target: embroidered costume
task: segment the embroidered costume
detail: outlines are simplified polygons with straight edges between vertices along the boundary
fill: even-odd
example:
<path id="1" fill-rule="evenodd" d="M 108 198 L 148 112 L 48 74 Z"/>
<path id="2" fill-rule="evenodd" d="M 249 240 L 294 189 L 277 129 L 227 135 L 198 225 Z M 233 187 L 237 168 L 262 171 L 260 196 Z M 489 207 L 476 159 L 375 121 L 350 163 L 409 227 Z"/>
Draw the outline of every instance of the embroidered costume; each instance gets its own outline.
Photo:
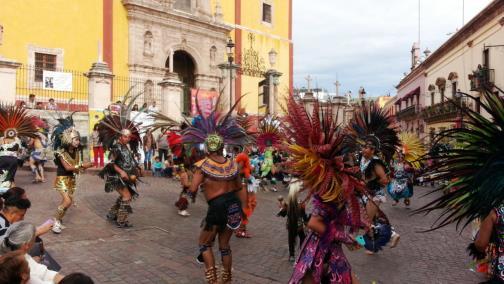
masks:
<path id="1" fill-rule="evenodd" d="M 13 184 L 18 165 L 18 154 L 22 147 L 20 137 L 33 137 L 36 130 L 31 117 L 27 115 L 26 110 L 20 107 L 0 105 L 0 132 L 2 136 L 0 139 L 0 193 L 8 190 Z"/>
<path id="2" fill-rule="evenodd" d="M 369 253 L 380 251 L 391 239 L 391 247 L 396 247 L 400 237 L 393 229 L 385 213 L 379 209 L 380 204 L 386 202 L 385 192 L 389 182 L 389 166 L 390 161 L 400 146 L 398 131 L 389 112 L 381 109 L 373 103 L 369 103 L 363 105 L 359 110 L 355 112 L 353 117 L 346 129 L 347 134 L 346 141 L 346 145 L 354 152 L 361 152 L 362 156 L 359 163 L 362 179 L 366 184 L 366 190 L 362 197 L 363 204 L 366 208 L 368 223 L 372 224 L 373 230 L 364 238 L 366 242 L 365 246 Z M 375 155 L 369 158 L 364 157 L 364 150 L 368 151 L 371 148 Z M 381 167 L 385 176 L 378 176 L 377 172 Z"/>
<path id="3" fill-rule="evenodd" d="M 131 225 L 128 220 L 129 214 L 133 213 L 131 205 L 132 199 L 138 197 L 137 184 L 138 178 L 141 174 L 139 166 L 135 157 L 138 151 L 141 141 L 139 133 L 139 124 L 134 122 L 134 118 L 130 119 L 131 110 L 137 96 L 133 97 L 126 95 L 123 100 L 120 113 L 107 113 L 98 126 L 100 140 L 103 144 L 110 151 L 109 158 L 110 162 L 100 171 L 99 176 L 105 180 L 105 192 L 110 192 L 117 191 L 120 195 L 113 206 L 108 210 L 107 219 L 115 221 L 118 227 L 123 228 L 130 227 Z M 125 178 L 120 174 L 125 173 Z M 129 196 L 125 191 L 129 192 Z"/>
<path id="4" fill-rule="evenodd" d="M 355 233 L 362 225 L 360 215 L 360 206 L 355 193 L 358 182 L 353 176 L 357 170 L 344 162 L 347 150 L 343 142 L 344 135 L 332 115 L 332 109 L 322 107 L 315 101 L 312 115 L 308 114 L 303 104 L 295 101 L 292 95 L 288 98 L 286 119 L 288 126 L 284 128 L 289 142 L 287 149 L 291 159 L 287 164 L 288 168 L 302 180 L 312 199 L 313 209 L 311 217 L 324 224 L 325 230 L 321 232 L 310 231 L 302 247 L 298 257 L 289 283 L 300 283 L 307 281 L 320 284 L 323 279 L 327 283 L 341 283 L 350 284 L 352 280 L 351 267 L 346 258 L 342 249 L 341 244 L 356 245 L 348 233 Z"/>
<path id="5" fill-rule="evenodd" d="M 183 130 L 182 142 L 193 145 L 203 145 L 209 155 L 194 164 L 198 174 L 202 174 L 206 181 L 204 189 L 207 195 L 212 191 L 218 190 L 218 188 L 212 188 L 211 185 L 217 186 L 217 181 L 227 186 L 228 192 L 213 196 L 211 200 L 207 200 L 209 207 L 204 221 L 199 243 L 200 251 L 205 263 L 205 277 L 209 283 L 217 283 L 217 274 L 213 252 L 211 248 L 216 236 L 224 234 L 226 237 L 241 225 L 243 215 L 241 202 L 237 195 L 242 188 L 239 182 L 239 171 L 237 163 L 232 159 L 222 157 L 222 151 L 225 145 L 241 147 L 249 142 L 245 129 L 241 127 L 231 115 L 237 103 L 225 114 L 215 109 L 208 115 L 204 115 L 199 106 L 198 98 L 196 94 L 196 104 L 199 115 L 193 122 L 191 126 Z M 223 271 L 221 275 L 221 283 L 231 283 L 232 279 L 231 262 L 231 249 L 228 243 L 224 244 L 220 243 L 219 248 L 223 262 Z M 210 157 L 223 158 L 223 162 L 215 161 Z M 201 184 L 193 184 L 194 188 Z M 214 106 L 219 106 L 218 101 Z"/>

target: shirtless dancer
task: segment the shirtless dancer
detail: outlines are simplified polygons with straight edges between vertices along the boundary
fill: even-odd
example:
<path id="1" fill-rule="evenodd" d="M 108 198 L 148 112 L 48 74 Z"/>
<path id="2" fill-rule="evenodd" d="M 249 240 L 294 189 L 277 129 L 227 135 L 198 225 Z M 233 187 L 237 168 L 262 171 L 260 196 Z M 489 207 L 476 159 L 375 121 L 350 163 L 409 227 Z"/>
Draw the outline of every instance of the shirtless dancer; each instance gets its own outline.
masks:
<path id="1" fill-rule="evenodd" d="M 205 143 L 208 153 L 207 157 L 195 163 L 195 171 L 189 192 L 194 200 L 196 194 L 199 186 L 202 185 L 204 194 L 209 206 L 204 222 L 204 226 L 199 238 L 199 249 L 203 256 L 205 267 L 205 276 L 208 283 L 217 283 L 217 274 L 214 256 L 212 249 L 213 242 L 217 236 L 222 261 L 223 269 L 221 276 L 222 283 L 231 283 L 232 277 L 231 271 L 232 265 L 232 256 L 229 242 L 234 230 L 238 229 L 241 223 L 243 215 L 243 210 L 246 205 L 246 191 L 243 184 L 242 184 L 238 166 L 235 161 L 224 157 L 222 152 L 224 144 L 223 138 L 215 134 L 211 134 L 206 138 Z"/>

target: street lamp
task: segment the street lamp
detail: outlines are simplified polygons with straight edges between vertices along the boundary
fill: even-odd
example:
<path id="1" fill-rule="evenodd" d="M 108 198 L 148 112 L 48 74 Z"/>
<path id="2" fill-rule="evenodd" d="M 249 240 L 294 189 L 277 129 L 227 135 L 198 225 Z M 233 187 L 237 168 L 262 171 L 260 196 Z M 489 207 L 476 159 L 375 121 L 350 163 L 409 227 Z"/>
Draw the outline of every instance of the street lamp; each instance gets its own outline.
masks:
<path id="1" fill-rule="evenodd" d="M 272 70 L 273 68 L 274 70 L 275 63 L 276 65 L 277 55 L 278 53 L 272 48 L 268 54 L 269 56 L 269 62 Z"/>
<path id="2" fill-rule="evenodd" d="M 230 111 L 231 109 L 233 104 L 232 99 L 232 75 L 233 67 L 234 55 L 233 50 L 235 46 L 235 45 L 230 37 L 226 45 L 228 59 L 229 69 L 230 74 L 229 72 L 230 83 L 229 87 L 230 91 Z"/>

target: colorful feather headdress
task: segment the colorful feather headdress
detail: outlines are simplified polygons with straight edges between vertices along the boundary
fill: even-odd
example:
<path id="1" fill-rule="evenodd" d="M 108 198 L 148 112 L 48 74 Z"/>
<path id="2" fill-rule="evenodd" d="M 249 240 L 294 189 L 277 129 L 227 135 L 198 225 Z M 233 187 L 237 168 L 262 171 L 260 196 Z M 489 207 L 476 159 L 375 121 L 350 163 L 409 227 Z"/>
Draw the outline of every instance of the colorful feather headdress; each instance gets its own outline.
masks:
<path id="1" fill-rule="evenodd" d="M 291 159 L 288 165 L 294 175 L 303 180 L 306 187 L 310 190 L 309 195 L 317 195 L 325 202 L 334 202 L 351 207 L 353 224 L 357 224 L 360 217 L 359 205 L 354 192 L 360 184 L 353 176 L 359 169 L 345 164 L 345 155 L 347 151 L 343 142 L 344 135 L 337 123 L 337 117 L 333 118 L 332 108 L 322 108 L 316 100 L 313 108 L 313 112 L 310 116 L 302 103 L 296 102 L 292 94 L 287 101 L 287 105 L 285 121 L 286 125 L 285 130 L 287 141 L 286 151 L 290 154 Z"/>
<path id="2" fill-rule="evenodd" d="M 486 89 L 482 95 L 481 106 L 491 117 L 487 118 L 481 114 L 470 109 L 455 104 L 464 115 L 464 127 L 451 129 L 443 131 L 437 135 L 434 146 L 441 144 L 443 140 L 457 141 L 457 147 L 438 147 L 438 151 L 429 153 L 425 158 L 434 160 L 433 165 L 425 175 L 431 181 L 438 180 L 446 180 L 450 183 L 435 190 L 449 192 L 420 208 L 416 212 L 427 213 L 441 209 L 441 214 L 433 225 L 431 231 L 456 222 L 457 228 L 463 223 L 462 230 L 473 220 L 486 217 L 495 208 L 501 206 L 504 202 L 504 99 Z M 463 94 L 473 100 L 477 99 L 467 94 Z"/>
<path id="3" fill-rule="evenodd" d="M 415 135 L 411 133 L 404 132 L 399 133 L 399 137 L 401 145 L 399 149 L 402 154 L 404 155 L 404 159 L 412 165 L 417 170 L 421 168 L 421 164 L 420 160 L 426 153 L 425 147 L 421 140 Z"/>
<path id="4" fill-rule="evenodd" d="M 34 137 L 37 130 L 33 122 L 32 118 L 23 107 L 11 105 L 0 105 L 0 132 L 2 136 L 13 137 Z"/>
<path id="5" fill-rule="evenodd" d="M 63 118 L 63 117 L 57 119 L 58 123 L 54 128 L 51 138 L 53 142 L 53 149 L 58 150 L 61 148 L 66 148 L 72 143 L 72 139 L 76 138 L 80 138 L 80 134 L 75 128 L 73 117 L 73 113 L 68 116 Z"/>
<path id="6" fill-rule="evenodd" d="M 220 95 L 212 112 L 207 116 L 204 115 L 198 103 L 198 96 L 196 93 L 196 103 L 198 115 L 193 121 L 192 125 L 182 131 L 182 142 L 190 144 L 204 144 L 208 147 L 212 148 L 211 151 L 218 150 L 216 149 L 225 145 L 243 146 L 249 143 L 249 138 L 245 130 L 237 122 L 236 118 L 232 116 L 232 112 L 236 107 L 239 102 L 238 100 L 227 113 L 224 113 L 219 110 Z"/>
<path id="7" fill-rule="evenodd" d="M 104 118 L 99 122 L 98 127 L 99 136 L 100 140 L 107 149 L 114 144 L 122 135 L 129 135 L 131 139 L 129 143 L 131 151 L 136 153 L 141 142 L 140 135 L 141 127 L 141 123 L 134 122 L 135 118 L 130 118 L 131 112 L 136 99 L 141 93 L 134 96 L 130 94 L 134 87 L 131 87 L 123 99 L 120 110 L 112 112 L 109 110 L 104 111 Z"/>
<path id="8" fill-rule="evenodd" d="M 264 152 L 267 147 L 271 147 L 278 148 L 282 146 L 283 140 L 282 134 L 280 129 L 281 123 L 275 115 L 266 115 L 259 123 L 258 131 L 256 139 L 256 143 L 260 152 Z"/>
<path id="9" fill-rule="evenodd" d="M 347 135 L 346 143 L 354 152 L 360 150 L 358 146 L 362 147 L 366 142 L 366 140 L 370 139 L 375 142 L 379 149 L 376 149 L 382 153 L 386 162 L 389 162 L 393 156 L 396 150 L 400 145 L 397 128 L 394 125 L 393 118 L 390 114 L 373 103 L 365 103 L 362 107 L 355 112 L 352 119 L 346 129 Z"/>

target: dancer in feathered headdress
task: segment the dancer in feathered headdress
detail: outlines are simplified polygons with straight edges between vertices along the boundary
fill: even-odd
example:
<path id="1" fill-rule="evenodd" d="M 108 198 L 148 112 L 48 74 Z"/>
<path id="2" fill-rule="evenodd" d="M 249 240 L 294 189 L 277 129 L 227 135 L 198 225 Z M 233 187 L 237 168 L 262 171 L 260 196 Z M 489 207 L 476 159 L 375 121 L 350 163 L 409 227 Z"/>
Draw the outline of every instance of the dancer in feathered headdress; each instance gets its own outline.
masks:
<path id="1" fill-rule="evenodd" d="M 387 189 L 388 192 L 394 201 L 393 206 L 397 205 L 400 199 L 404 199 L 404 204 L 409 207 L 410 203 L 410 199 L 413 195 L 414 180 L 415 170 L 419 170 L 421 166 L 419 159 L 426 153 L 424 146 L 418 137 L 411 133 L 405 132 L 399 134 L 401 146 L 391 164 L 392 173 L 391 176 L 391 181 Z"/>
<path id="2" fill-rule="evenodd" d="M 217 283 L 217 273 L 212 248 L 213 241 L 218 234 L 220 240 L 228 240 L 224 243 L 220 243 L 219 247 L 222 259 L 223 271 L 221 277 L 222 283 L 230 283 L 232 262 L 229 240 L 234 230 L 240 226 L 243 214 L 242 207 L 246 206 L 246 192 L 243 188 L 237 163 L 231 158 L 223 157 L 223 149 L 225 145 L 232 146 L 242 146 L 248 143 L 248 138 L 244 129 L 238 125 L 232 113 L 237 103 L 226 113 L 221 113 L 214 109 L 208 116 L 204 115 L 199 107 L 198 100 L 195 100 L 200 118 L 194 120 L 194 124 L 183 131 L 182 139 L 184 143 L 200 145 L 204 144 L 208 156 L 194 164 L 196 169 L 193 177 L 193 181 L 189 190 L 190 194 L 194 196 L 200 185 L 204 186 L 205 197 L 208 201 L 209 207 L 204 222 L 204 227 L 200 234 L 199 243 L 200 250 L 205 264 L 205 275 L 208 283 Z"/>
<path id="3" fill-rule="evenodd" d="M 47 149 L 49 145 L 48 132 L 48 126 L 47 121 L 43 120 L 38 117 L 32 117 L 32 121 L 36 129 L 34 136 L 29 139 L 27 144 L 30 150 L 29 163 L 33 176 L 33 182 L 36 183 L 41 182 L 45 182 L 44 166 L 47 161 Z"/>
<path id="4" fill-rule="evenodd" d="M 18 165 L 17 157 L 19 151 L 22 147 L 20 138 L 25 137 L 33 137 L 36 130 L 33 124 L 32 119 L 26 112 L 24 108 L 17 106 L 0 105 L 0 132 L 2 136 L 0 139 L 0 193 L 5 191 L 14 186 L 14 180 Z"/>
<path id="5" fill-rule="evenodd" d="M 53 226 L 52 231 L 57 234 L 61 233 L 63 228 L 62 224 L 63 218 L 67 211 L 73 203 L 74 195 L 76 188 L 76 176 L 86 169 L 92 167 L 94 164 L 90 162 L 83 163 L 82 158 L 82 147 L 80 143 L 80 133 L 75 129 L 72 114 L 65 118 L 58 118 L 58 125 L 54 126 L 52 137 L 54 156 L 54 162 L 57 167 L 56 176 L 54 183 L 54 189 L 59 192 L 61 198 L 61 202 L 56 211 L 55 216 L 55 222 Z"/>
<path id="6" fill-rule="evenodd" d="M 116 222 L 118 228 L 124 228 L 132 226 L 128 220 L 128 215 L 132 213 L 131 202 L 133 198 L 138 196 L 137 187 L 137 179 L 141 174 L 141 170 L 135 157 L 141 142 L 140 137 L 140 124 L 130 120 L 130 116 L 135 100 L 138 95 L 133 97 L 129 94 L 131 90 L 124 97 L 120 112 L 117 114 L 106 112 L 104 118 L 100 121 L 98 129 L 100 138 L 105 148 L 109 150 L 109 157 L 111 161 L 99 174 L 105 181 L 105 191 L 110 192 L 117 191 L 120 195 L 107 214 L 107 218 Z"/>
<path id="7" fill-rule="evenodd" d="M 470 245 L 469 249 L 472 255 L 483 257 L 490 241 L 495 242 L 497 255 L 494 264 L 493 279 L 486 283 L 504 283 L 504 260 L 503 255 L 504 247 L 504 105 L 503 92 L 499 88 L 500 94 L 493 93 L 490 89 L 482 90 L 481 107 L 488 116 L 467 108 L 460 109 L 464 116 L 464 127 L 446 130 L 439 133 L 435 141 L 435 145 L 441 143 L 442 140 L 458 141 L 457 147 L 449 148 L 442 148 L 436 153 L 429 154 L 426 158 L 436 161 L 425 176 L 437 175 L 430 180 L 449 180 L 449 183 L 435 190 L 448 192 L 417 210 L 417 212 L 427 213 L 440 210 L 441 214 L 431 230 L 441 228 L 454 222 L 463 229 L 475 219 L 482 219 L 480 230 L 475 242 Z M 495 239 L 491 240 L 491 236 L 494 232 Z M 470 99 L 477 99 L 466 94 Z M 450 190 L 456 186 L 457 190 Z"/>
<path id="8" fill-rule="evenodd" d="M 295 101 L 292 94 L 287 103 L 286 125 L 285 130 L 288 142 L 286 149 L 290 155 L 289 169 L 302 180 L 312 199 L 313 208 L 311 217 L 307 226 L 311 230 L 304 243 L 296 263 L 293 274 L 289 283 L 300 283 L 304 281 L 312 283 L 320 283 L 325 279 L 332 281 L 337 278 L 340 283 L 352 283 L 353 274 L 349 263 L 346 259 L 341 244 L 353 246 L 357 244 L 350 233 L 354 233 L 363 226 L 360 216 L 360 205 L 354 191 L 360 186 L 359 181 L 353 176 L 358 169 L 345 163 L 347 150 L 343 142 L 344 136 L 333 116 L 331 108 L 325 109 L 315 102 L 313 112 L 310 116 L 302 104 Z"/>
<path id="9" fill-rule="evenodd" d="M 391 238 L 391 247 L 396 247 L 400 235 L 393 231 L 385 215 L 379 208 L 380 204 L 386 202 L 385 192 L 390 181 L 388 164 L 392 158 L 400 144 L 399 138 L 391 116 L 385 110 L 381 109 L 373 103 L 364 103 L 362 107 L 355 112 L 353 117 L 346 129 L 347 136 L 345 142 L 353 152 L 360 152 L 359 164 L 363 181 L 365 182 L 369 196 L 364 196 L 363 201 L 366 207 L 367 216 L 370 222 L 376 227 L 380 226 L 384 228 L 376 239 L 381 239 L 386 240 Z M 370 254 L 378 251 L 388 242 L 384 241 L 380 241 L 379 243 L 375 243 L 372 250 L 366 252 Z M 387 237 L 382 234 L 389 235 Z"/>

